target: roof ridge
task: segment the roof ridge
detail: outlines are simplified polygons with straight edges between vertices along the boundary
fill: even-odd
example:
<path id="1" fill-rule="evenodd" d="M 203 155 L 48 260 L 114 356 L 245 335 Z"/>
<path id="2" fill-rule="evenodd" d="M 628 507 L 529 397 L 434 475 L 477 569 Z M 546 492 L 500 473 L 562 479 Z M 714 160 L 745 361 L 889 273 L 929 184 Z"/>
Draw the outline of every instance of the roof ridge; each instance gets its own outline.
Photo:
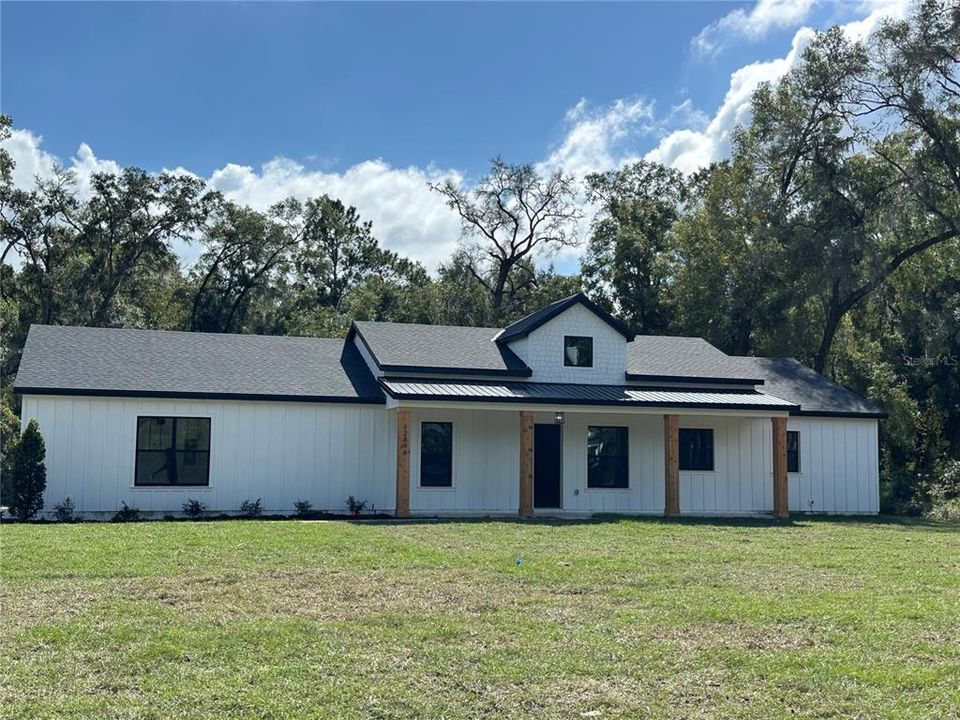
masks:
<path id="1" fill-rule="evenodd" d="M 198 336 L 224 338 L 224 337 L 255 338 L 293 340 L 309 340 L 314 341 L 318 340 L 343 342 L 345 338 L 334 336 L 314 336 L 279 334 L 244 333 L 177 330 L 142 328 L 112 327 L 74 325 L 63 325 L 32 323 L 29 328 L 47 328 L 60 330 L 105 331 L 133 333 L 142 333 L 189 336 L 194 337 Z"/>
<path id="2" fill-rule="evenodd" d="M 385 321 L 363 320 L 353 320 L 353 324 L 379 325 L 384 326 L 403 326 L 424 327 L 443 328 L 460 329 L 481 330 L 500 331 L 504 328 L 493 326 L 456 325 L 444 324 Z"/>
<path id="3" fill-rule="evenodd" d="M 577 293 L 555 301 L 507 325 L 494 339 L 499 343 L 508 342 L 526 337 L 540 327 L 577 304 L 582 305 L 599 319 L 624 337 L 628 343 L 635 339 L 635 335 L 627 325 L 588 297 L 582 290 Z"/>

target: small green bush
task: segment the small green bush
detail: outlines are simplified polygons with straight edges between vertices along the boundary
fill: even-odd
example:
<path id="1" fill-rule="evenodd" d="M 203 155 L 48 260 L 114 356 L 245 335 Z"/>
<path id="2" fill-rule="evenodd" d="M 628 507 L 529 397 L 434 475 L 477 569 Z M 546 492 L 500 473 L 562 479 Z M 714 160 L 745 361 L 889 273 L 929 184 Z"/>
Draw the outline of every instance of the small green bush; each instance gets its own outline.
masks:
<path id="1" fill-rule="evenodd" d="M 937 480 L 930 485 L 929 490 L 930 507 L 927 514 L 934 519 L 942 520 L 960 521 L 960 460 L 950 460 Z"/>
<path id="2" fill-rule="evenodd" d="M 195 498 L 191 498 L 182 505 L 182 511 L 187 517 L 196 519 L 203 517 L 207 509 L 206 505 Z"/>
<path id="3" fill-rule="evenodd" d="M 350 513 L 354 517 L 358 517 L 363 510 L 367 508 L 367 501 L 361 501 L 351 495 L 347 499 L 346 503 Z"/>
<path id="4" fill-rule="evenodd" d="M 7 490 L 11 496 L 3 500 L 9 504 L 11 513 L 21 520 L 31 520 L 43 507 L 43 495 L 46 488 L 45 445 L 37 421 L 32 419 L 14 445 L 9 457 L 4 460 L 11 477 Z"/>
<path id="5" fill-rule="evenodd" d="M 111 522 L 119 523 L 126 522 L 134 522 L 140 519 L 140 510 L 135 507 L 128 506 L 126 502 L 122 502 L 120 510 L 111 518 Z"/>
<path id="6" fill-rule="evenodd" d="M 240 511 L 245 517 L 257 517 L 261 515 L 263 511 L 262 502 L 261 498 L 259 498 L 254 502 L 252 502 L 248 499 L 241 502 Z"/>
<path id="7" fill-rule="evenodd" d="M 309 501 L 305 500 L 298 500 L 294 502 L 294 506 L 297 516 L 305 516 L 311 513 L 312 509 L 312 505 Z"/>
<path id="8" fill-rule="evenodd" d="M 61 522 L 72 522 L 74 519 L 74 512 L 75 506 L 71 498 L 69 496 L 59 503 L 55 504 L 53 510 L 56 521 Z"/>

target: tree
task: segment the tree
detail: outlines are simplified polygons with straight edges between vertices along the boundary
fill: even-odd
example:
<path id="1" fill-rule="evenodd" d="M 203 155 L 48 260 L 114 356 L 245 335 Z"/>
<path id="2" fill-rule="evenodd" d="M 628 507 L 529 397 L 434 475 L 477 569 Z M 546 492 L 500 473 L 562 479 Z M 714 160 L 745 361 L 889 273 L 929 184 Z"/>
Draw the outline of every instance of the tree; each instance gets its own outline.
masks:
<path id="1" fill-rule="evenodd" d="M 585 286 L 596 300 L 623 319 L 637 332 L 643 334 L 661 334 L 669 325 L 667 296 L 670 273 L 671 246 L 668 234 L 681 214 L 686 196 L 686 186 L 681 172 L 652 162 L 640 161 L 621 169 L 588 175 L 586 181 L 588 199 L 600 206 L 581 265 Z"/>
<path id="2" fill-rule="evenodd" d="M 866 45 L 849 41 L 837 27 L 819 37 L 804 52 L 803 61 L 776 85 L 762 86 L 753 97 L 754 122 L 736 138 L 735 156 L 754 164 L 773 201 L 768 219 L 787 252 L 787 261 L 799 271 L 795 286 L 809 306 L 818 307 L 822 322 L 812 361 L 818 371 L 825 369 L 835 336 L 848 313 L 889 279 L 905 262 L 939 244 L 960 237 L 960 124 L 956 58 L 960 57 L 960 11 L 955 4 L 928 0 L 910 22 L 889 23 Z"/>
<path id="3" fill-rule="evenodd" d="M 577 221 L 583 216 L 575 202 L 575 190 L 572 178 L 558 171 L 544 178 L 530 164 L 510 165 L 497 156 L 491 162 L 490 172 L 470 191 L 463 190 L 451 180 L 430 187 L 445 197 L 448 206 L 457 211 L 462 221 L 462 240 L 471 242 L 463 256 L 464 266 L 489 295 L 494 318 L 500 320 L 507 314 L 514 296 L 536 282 L 536 277 L 523 262 L 538 252 L 549 252 L 579 244 L 575 232 Z"/>
<path id="4" fill-rule="evenodd" d="M 371 222 L 361 220 L 355 207 L 345 205 L 340 201 L 324 195 L 301 204 L 296 201 L 289 201 L 290 213 L 299 215 L 301 248 L 295 259 L 298 286 L 307 296 L 308 302 L 339 309 L 347 292 L 364 278 L 394 261 L 396 256 L 382 250 L 373 235 Z"/>
<path id="5" fill-rule="evenodd" d="M 15 163 L 7 150 L 2 146 L 5 141 L 11 137 L 12 131 L 12 118 L 8 115 L 0 114 L 0 183 L 5 186 L 9 186 L 12 181 L 12 172 L 15 166 Z"/>
<path id="6" fill-rule="evenodd" d="M 13 514 L 22 520 L 31 520 L 43 507 L 43 494 L 46 488 L 45 449 L 44 442 L 36 420 L 31 419 L 12 451 L 8 460 L 9 478 L 9 497 L 5 498 Z"/>
<path id="7" fill-rule="evenodd" d="M 176 268 L 177 262 L 173 249 L 173 241 L 189 243 L 205 221 L 218 195 L 205 190 L 205 181 L 195 177 L 168 173 L 153 175 L 135 168 L 126 168 L 120 174 L 98 173 L 91 178 L 91 197 L 79 213 L 65 213 L 65 221 L 76 230 L 78 244 L 86 254 L 86 271 L 77 290 L 83 295 L 87 324 L 104 325 L 115 311 L 118 297 L 136 294 L 143 283 Z"/>
<path id="8" fill-rule="evenodd" d="M 764 209 L 765 198 L 754 196 L 755 179 L 752 164 L 732 161 L 719 162 L 690 178 L 685 210 L 670 232 L 669 303 L 672 333 L 702 337 L 726 352 L 740 356 L 756 353 L 759 338 L 763 338 L 771 326 L 776 326 L 782 313 L 777 295 L 782 292 L 784 268 L 778 258 Z"/>
<path id="9" fill-rule="evenodd" d="M 189 320 L 191 330 L 213 332 L 233 332 L 243 328 L 253 305 L 279 281 L 277 276 L 289 271 L 293 251 L 300 242 L 301 235 L 287 232 L 280 223 L 262 213 L 227 202 L 221 204 L 212 214 L 201 240 L 206 247 L 191 272 L 192 290 Z"/>

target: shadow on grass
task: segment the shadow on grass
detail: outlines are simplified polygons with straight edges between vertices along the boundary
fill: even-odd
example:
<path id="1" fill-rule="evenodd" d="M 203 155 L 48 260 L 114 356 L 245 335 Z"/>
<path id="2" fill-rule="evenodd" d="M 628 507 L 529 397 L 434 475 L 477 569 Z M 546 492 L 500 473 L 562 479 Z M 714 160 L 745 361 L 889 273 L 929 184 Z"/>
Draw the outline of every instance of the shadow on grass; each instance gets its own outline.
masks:
<path id="1" fill-rule="evenodd" d="M 559 527 L 585 525 L 608 525 L 622 523 L 661 525 L 744 528 L 801 527 L 814 524 L 820 525 L 893 526 L 933 532 L 960 534 L 960 524 L 915 517 L 884 515 L 823 515 L 794 513 L 788 519 L 779 519 L 769 515 L 735 516 L 730 517 L 686 516 L 668 518 L 653 515 L 601 514 L 578 516 L 541 516 L 529 518 L 505 515 L 493 515 L 472 517 L 428 516 L 400 519 L 385 515 L 353 517 L 334 514 L 319 513 L 309 516 L 281 515 L 264 515 L 256 517 L 231 516 L 224 514 L 195 519 L 185 518 L 140 518 L 130 523 L 195 523 L 214 524 L 224 522 L 339 522 L 358 525 L 377 526 L 457 524 L 486 525 L 490 524 Z M 66 522 L 57 522 L 47 519 L 21 521 L 4 517 L 0 525 L 11 525 L 120 524 L 101 520 L 77 519 Z"/>
<path id="2" fill-rule="evenodd" d="M 674 518 L 613 514 L 598 514 L 586 517 L 539 517 L 527 518 L 503 516 L 463 517 L 421 517 L 402 519 L 351 520 L 366 525 L 425 525 L 448 524 L 498 524 L 558 527 L 580 525 L 597 525 L 627 523 L 686 526 L 766 528 L 775 527 L 801 527 L 811 524 L 852 525 L 864 526 L 877 525 L 894 525 L 937 532 L 960 533 L 960 524 L 937 521 L 921 518 L 896 516 L 830 515 L 795 514 L 787 519 L 762 516 L 720 517 L 692 516 Z"/>

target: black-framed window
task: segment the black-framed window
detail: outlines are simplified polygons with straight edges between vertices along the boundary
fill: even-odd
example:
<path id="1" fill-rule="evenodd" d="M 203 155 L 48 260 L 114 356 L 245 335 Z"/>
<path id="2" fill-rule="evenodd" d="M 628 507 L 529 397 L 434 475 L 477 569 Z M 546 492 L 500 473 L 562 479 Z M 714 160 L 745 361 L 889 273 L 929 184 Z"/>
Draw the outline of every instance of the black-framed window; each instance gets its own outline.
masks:
<path id="1" fill-rule="evenodd" d="M 588 336 L 564 336 L 564 365 L 570 367 L 593 367 L 593 338 Z"/>
<path id="2" fill-rule="evenodd" d="M 211 418 L 204 417 L 139 416 L 137 420 L 135 486 L 209 486 L 210 432 Z"/>
<path id="3" fill-rule="evenodd" d="M 714 467 L 714 429 L 692 428 L 680 428 L 679 433 L 679 469 L 689 471 L 712 471 Z"/>
<path id="4" fill-rule="evenodd" d="M 787 431 L 786 438 L 787 471 L 791 473 L 800 473 L 800 435 L 799 431 Z"/>
<path id="5" fill-rule="evenodd" d="M 587 442 L 587 488 L 599 488 L 616 489 L 627 488 L 629 483 L 628 446 L 628 428 L 613 426 L 589 426 Z"/>
<path id="6" fill-rule="evenodd" d="M 421 487 L 452 487 L 452 450 L 453 426 L 451 422 L 437 422 L 431 421 L 421 423 L 420 482 Z"/>

